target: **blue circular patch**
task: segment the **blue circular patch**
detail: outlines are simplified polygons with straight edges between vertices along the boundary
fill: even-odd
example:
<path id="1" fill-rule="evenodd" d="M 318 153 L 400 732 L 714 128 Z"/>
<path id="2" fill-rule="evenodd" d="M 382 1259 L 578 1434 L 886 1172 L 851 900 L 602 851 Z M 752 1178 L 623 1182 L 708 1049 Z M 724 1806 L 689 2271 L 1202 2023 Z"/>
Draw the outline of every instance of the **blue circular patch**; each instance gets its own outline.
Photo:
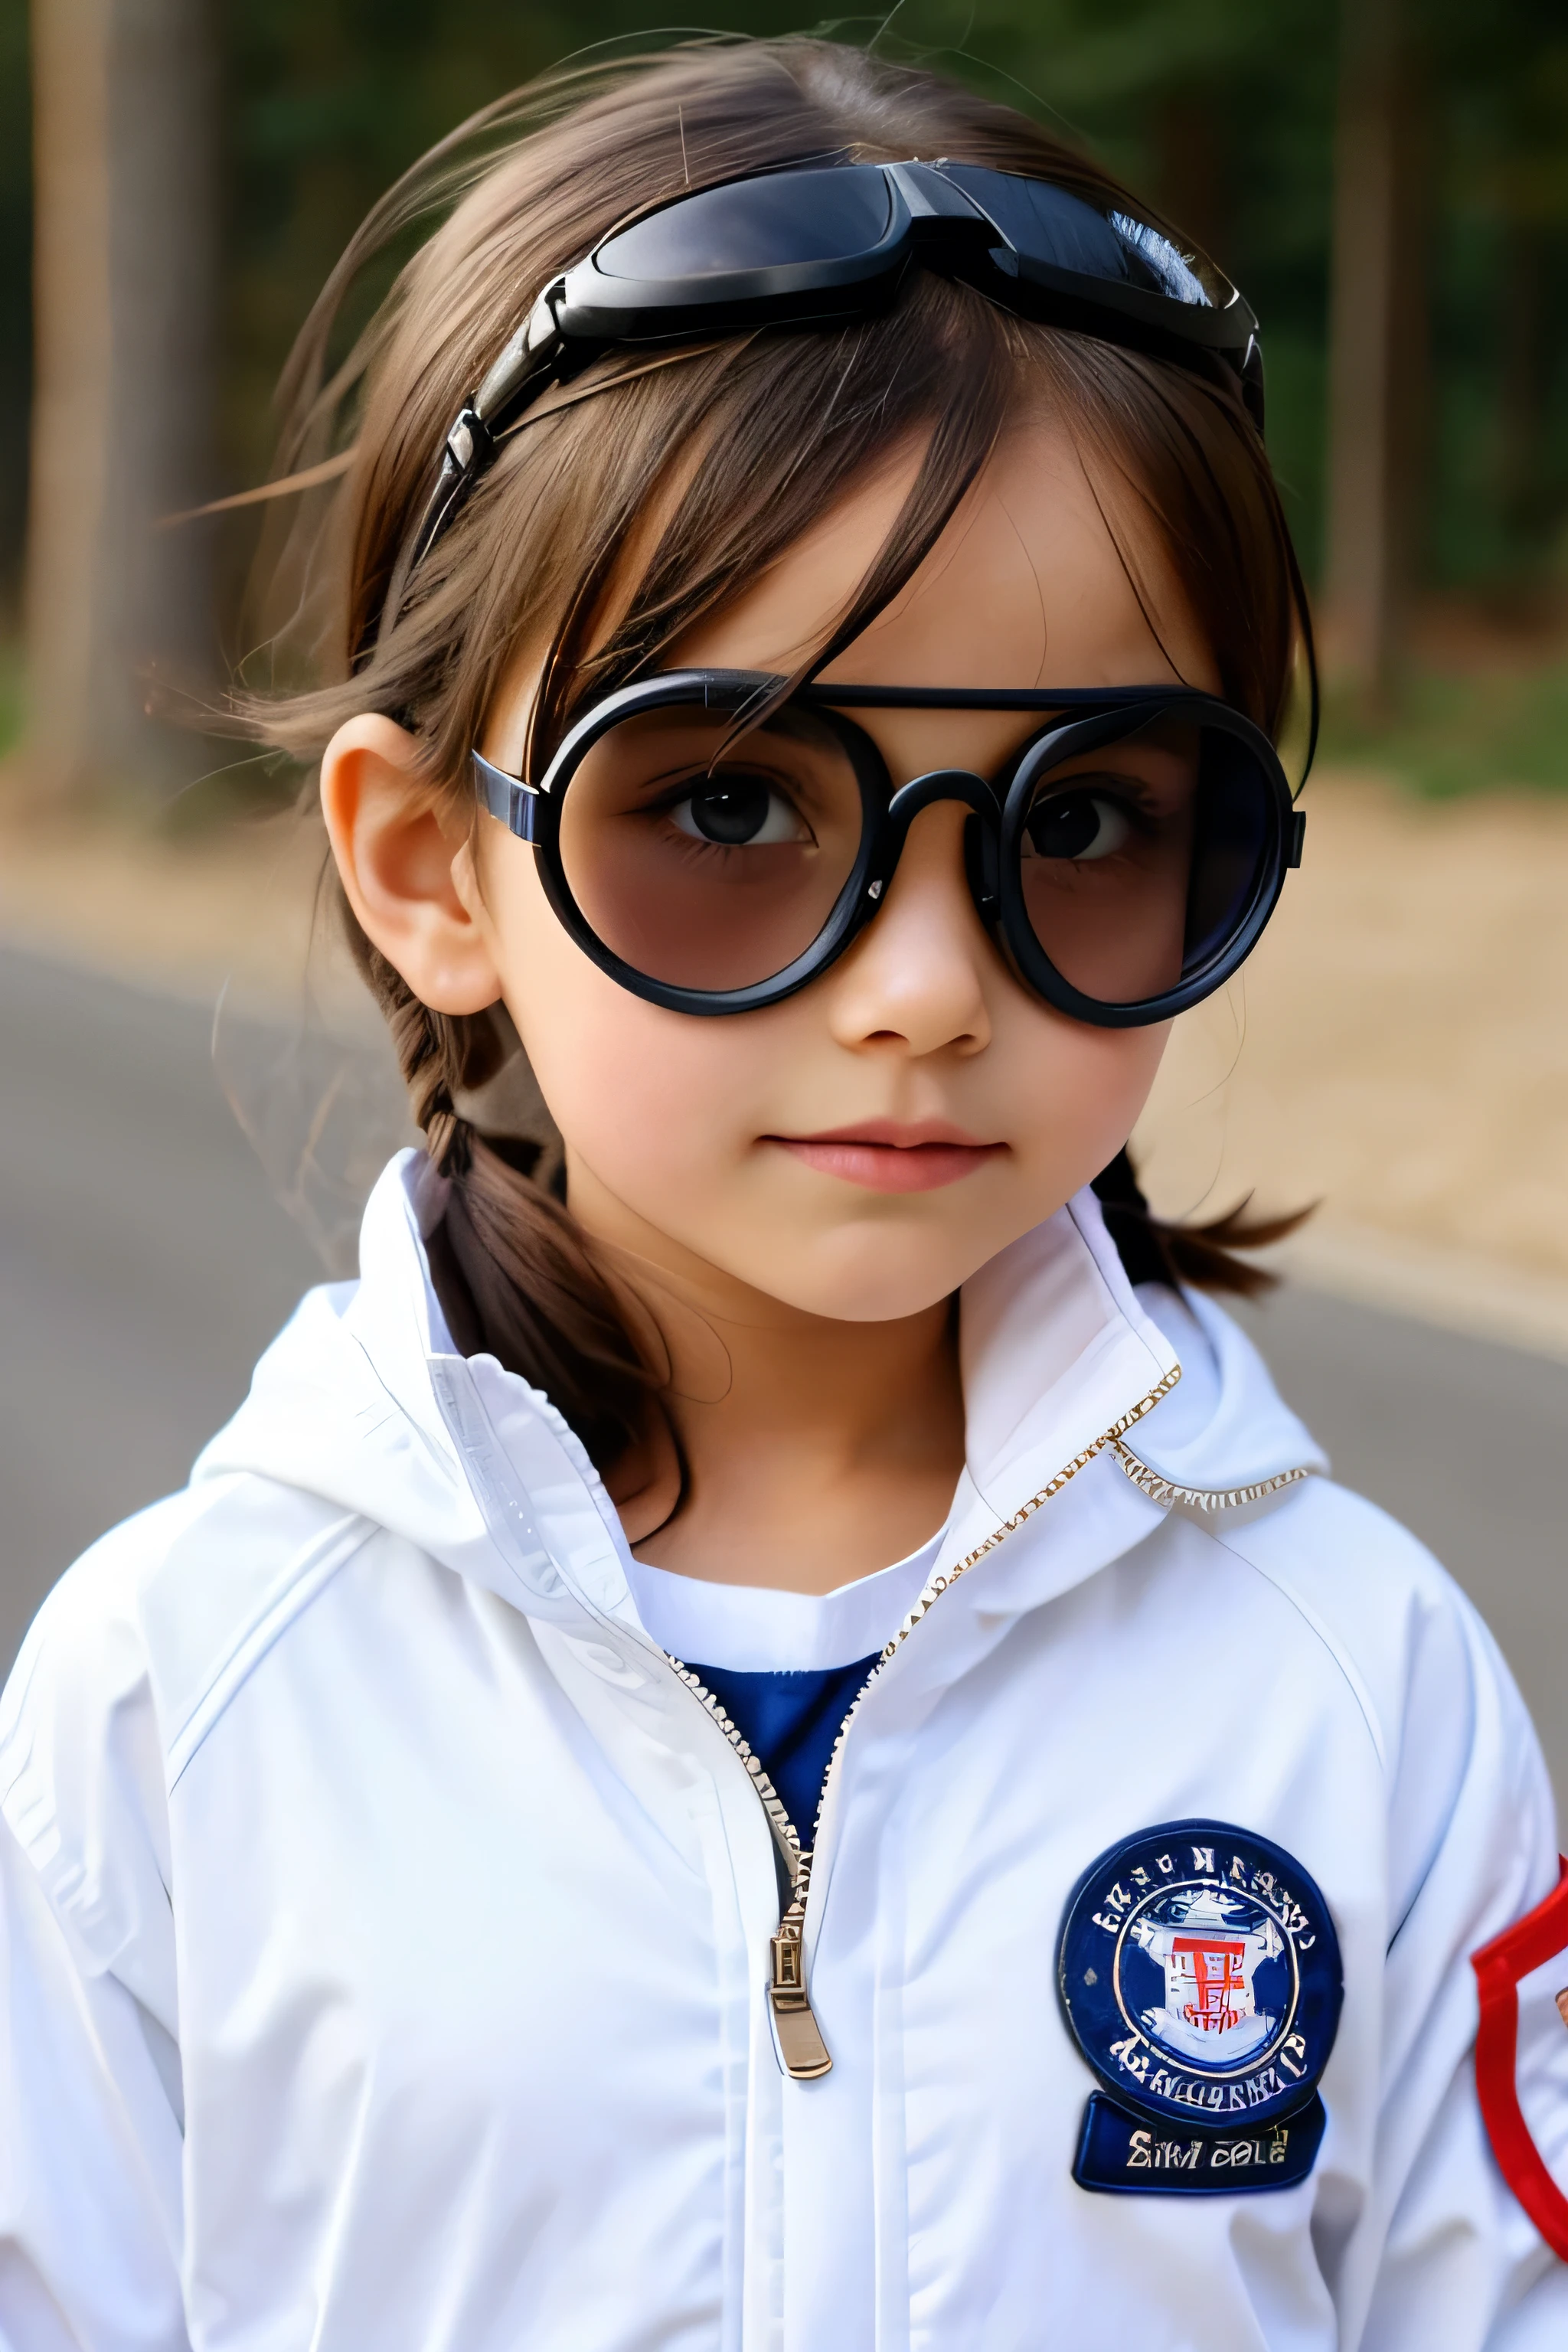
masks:
<path id="1" fill-rule="evenodd" d="M 1341 1953 L 1326 1902 L 1316 1884 L 1289 1854 L 1259 1836 L 1223 1822 L 1190 1819 L 1142 1831 L 1102 1853 L 1079 1881 L 1065 1913 L 1058 1955 L 1059 1993 L 1070 2029 L 1089 2065 L 1119 2097 L 1153 2117 L 1234 2131 L 1241 2116 L 1261 2126 L 1292 2114 L 1310 2098 L 1332 2049 L 1342 2000 Z"/>

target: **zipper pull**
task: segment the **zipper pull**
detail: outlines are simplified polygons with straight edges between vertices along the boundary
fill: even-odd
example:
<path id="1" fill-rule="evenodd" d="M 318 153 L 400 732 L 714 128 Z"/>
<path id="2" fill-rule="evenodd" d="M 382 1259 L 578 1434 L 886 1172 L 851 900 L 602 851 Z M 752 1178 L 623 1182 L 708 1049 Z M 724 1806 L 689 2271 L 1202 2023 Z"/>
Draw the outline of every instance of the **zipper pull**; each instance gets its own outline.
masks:
<path id="1" fill-rule="evenodd" d="M 771 1938 L 772 1979 L 769 1990 L 780 2052 L 789 2076 L 809 2081 L 826 2074 L 833 2064 L 811 2006 L 804 1972 L 803 1936 L 806 1872 L 803 1867 L 795 1895 L 781 1919 L 778 1932 Z"/>

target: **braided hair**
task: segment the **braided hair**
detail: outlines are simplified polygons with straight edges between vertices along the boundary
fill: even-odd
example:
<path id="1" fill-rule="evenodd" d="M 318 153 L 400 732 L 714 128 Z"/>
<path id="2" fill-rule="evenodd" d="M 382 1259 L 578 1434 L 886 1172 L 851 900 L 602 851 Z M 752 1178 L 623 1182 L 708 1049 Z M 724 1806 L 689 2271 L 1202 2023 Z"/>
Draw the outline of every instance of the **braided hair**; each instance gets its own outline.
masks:
<path id="1" fill-rule="evenodd" d="M 508 1043 L 491 1014 L 450 1015 L 427 1007 L 363 933 L 342 901 L 342 910 L 354 960 L 387 1021 L 413 1115 L 432 1164 L 450 1185 L 445 1214 L 428 1242 L 433 1278 L 455 1342 L 465 1354 L 488 1352 L 549 1395 L 604 1471 L 646 1442 L 662 1374 L 640 1348 L 626 1309 L 563 1201 L 563 1183 L 558 1143 L 553 1139 L 482 1134 L 460 1105 L 496 1076 L 508 1056 Z"/>

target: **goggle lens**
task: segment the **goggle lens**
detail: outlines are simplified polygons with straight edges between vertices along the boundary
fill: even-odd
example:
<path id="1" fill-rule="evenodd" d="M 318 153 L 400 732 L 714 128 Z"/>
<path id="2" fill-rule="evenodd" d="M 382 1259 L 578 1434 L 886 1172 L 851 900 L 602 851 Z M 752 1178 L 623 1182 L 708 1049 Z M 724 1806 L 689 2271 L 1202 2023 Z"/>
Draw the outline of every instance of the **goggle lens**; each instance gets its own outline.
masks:
<path id="1" fill-rule="evenodd" d="M 740 272 L 838 262 L 858 257 L 877 248 L 888 233 L 891 208 L 886 178 L 877 167 L 860 165 L 791 172 L 784 190 L 771 177 L 744 181 L 698 192 L 641 219 L 599 247 L 593 260 L 601 276 L 628 280 L 675 281 Z"/>

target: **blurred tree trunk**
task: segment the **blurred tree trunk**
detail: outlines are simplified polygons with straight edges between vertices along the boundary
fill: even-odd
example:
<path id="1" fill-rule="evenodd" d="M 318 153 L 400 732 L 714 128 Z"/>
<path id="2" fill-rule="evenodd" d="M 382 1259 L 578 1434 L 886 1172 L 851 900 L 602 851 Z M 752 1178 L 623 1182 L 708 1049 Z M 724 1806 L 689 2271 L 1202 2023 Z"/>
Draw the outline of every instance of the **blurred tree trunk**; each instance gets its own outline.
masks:
<path id="1" fill-rule="evenodd" d="M 40 782 L 65 795 L 160 766 L 159 731 L 144 717 L 149 665 L 181 681 L 209 668 L 212 632 L 204 531 L 157 531 L 157 519 L 196 503 L 207 491 L 216 248 L 216 80 L 205 0 L 33 0 L 36 350 L 26 600 L 29 767 Z"/>
<path id="2" fill-rule="evenodd" d="M 1421 97 L 1406 0 L 1342 0 L 1341 60 L 1335 148 L 1333 247 L 1330 333 L 1328 530 L 1321 634 L 1325 672 L 1373 708 L 1386 703 L 1394 689 L 1416 565 L 1426 347 L 1424 257 L 1424 147 Z"/>

